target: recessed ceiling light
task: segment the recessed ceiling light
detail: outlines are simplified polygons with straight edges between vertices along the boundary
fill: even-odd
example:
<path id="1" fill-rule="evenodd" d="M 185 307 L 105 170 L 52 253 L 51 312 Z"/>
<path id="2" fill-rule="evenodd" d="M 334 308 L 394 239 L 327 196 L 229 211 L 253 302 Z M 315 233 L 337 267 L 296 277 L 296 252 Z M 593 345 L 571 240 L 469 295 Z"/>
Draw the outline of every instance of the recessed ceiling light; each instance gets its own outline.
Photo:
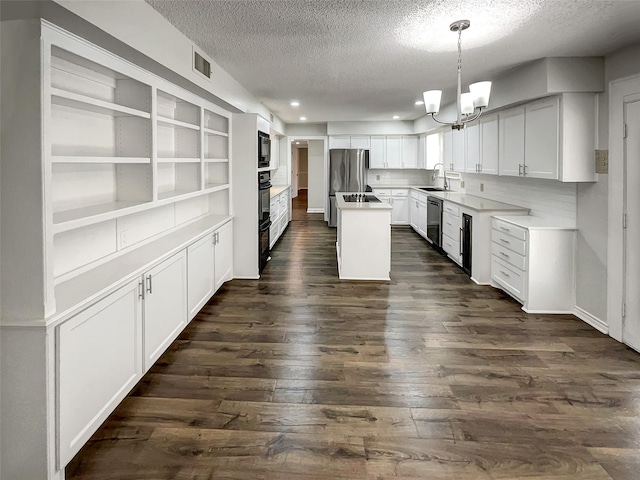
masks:
<path id="1" fill-rule="evenodd" d="M 296 100 L 294 100 L 290 102 L 290 105 L 293 107 L 298 107 L 300 104 L 300 102 Z"/>
<path id="2" fill-rule="evenodd" d="M 424 101 L 420 100 L 419 100 L 415 102 L 415 105 L 424 105 Z"/>
<path id="3" fill-rule="evenodd" d="M 301 121 L 306 121 L 307 119 L 308 118 L 303 116 L 298 119 Z"/>
<path id="4" fill-rule="evenodd" d="M 298 145 L 301 143 L 298 141 L 296 141 L 295 144 Z"/>
<path id="5" fill-rule="evenodd" d="M 400 118 L 398 115 L 394 115 L 392 118 L 396 120 Z"/>

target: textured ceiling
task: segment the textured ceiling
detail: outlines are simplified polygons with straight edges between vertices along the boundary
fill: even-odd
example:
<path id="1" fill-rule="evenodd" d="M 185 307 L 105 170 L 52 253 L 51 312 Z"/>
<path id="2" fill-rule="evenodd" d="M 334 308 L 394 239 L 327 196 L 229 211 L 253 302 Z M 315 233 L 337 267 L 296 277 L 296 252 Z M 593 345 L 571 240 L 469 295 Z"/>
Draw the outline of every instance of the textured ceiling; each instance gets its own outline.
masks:
<path id="1" fill-rule="evenodd" d="M 455 78 L 457 35 L 449 31 L 449 23 L 462 18 L 471 20 L 471 27 L 463 33 L 463 84 L 493 78 L 516 65 L 547 56 L 599 56 L 640 40 L 640 0 L 268 0 L 202 1 L 180 0 L 145 0 L 195 43 L 286 123 L 298 123 L 299 116 L 306 116 L 309 122 L 352 120 L 390 120 L 396 113 L 403 121 L 423 116 L 423 107 L 414 105 L 425 89 L 445 89 L 444 104 L 452 97 Z M 295 109 L 288 104 L 294 98 L 302 104 Z"/>

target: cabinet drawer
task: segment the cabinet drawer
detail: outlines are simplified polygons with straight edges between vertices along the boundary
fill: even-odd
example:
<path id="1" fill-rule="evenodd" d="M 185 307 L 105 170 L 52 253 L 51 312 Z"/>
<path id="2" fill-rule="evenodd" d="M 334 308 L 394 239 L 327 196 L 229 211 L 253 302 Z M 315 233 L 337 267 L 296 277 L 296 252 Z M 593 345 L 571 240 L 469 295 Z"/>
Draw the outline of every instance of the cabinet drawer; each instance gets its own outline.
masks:
<path id="1" fill-rule="evenodd" d="M 404 197 L 408 196 L 409 192 L 409 190 L 407 189 L 393 189 L 392 188 L 391 193 L 393 196 L 404 196 Z"/>
<path id="2" fill-rule="evenodd" d="M 459 218 L 454 216 L 447 212 L 443 212 L 442 219 L 442 230 L 443 234 L 448 236 L 457 241 L 460 237 L 460 222 Z"/>
<path id="3" fill-rule="evenodd" d="M 524 294 L 524 274 L 520 272 L 516 269 L 499 260 L 496 256 L 492 256 L 491 273 L 494 281 L 521 301 L 525 301 Z"/>
<path id="4" fill-rule="evenodd" d="M 378 188 L 374 188 L 373 190 L 373 194 L 376 195 L 392 196 L 392 189 L 388 189 L 382 188 L 383 189 Z"/>
<path id="5" fill-rule="evenodd" d="M 500 231 L 501 233 L 509 235 L 521 240 L 525 241 L 527 238 L 527 230 L 523 228 L 503 221 L 499 219 L 493 218 L 493 229 Z"/>
<path id="6" fill-rule="evenodd" d="M 459 206 L 456 205 L 448 202 L 443 202 L 443 213 L 448 213 L 459 218 L 460 212 Z"/>
<path id="7" fill-rule="evenodd" d="M 526 271 L 526 257 L 512 251 L 504 247 L 500 244 L 492 242 L 492 254 L 503 261 L 506 262 L 522 271 Z"/>
<path id="8" fill-rule="evenodd" d="M 526 256 L 527 252 L 526 245 L 526 241 L 519 239 L 503 233 L 501 231 L 493 229 L 492 234 L 492 241 L 508 249 L 521 255 Z"/>
<path id="9" fill-rule="evenodd" d="M 442 248 L 452 259 L 458 263 L 460 263 L 460 245 L 458 240 L 455 240 L 447 235 L 442 235 Z"/>

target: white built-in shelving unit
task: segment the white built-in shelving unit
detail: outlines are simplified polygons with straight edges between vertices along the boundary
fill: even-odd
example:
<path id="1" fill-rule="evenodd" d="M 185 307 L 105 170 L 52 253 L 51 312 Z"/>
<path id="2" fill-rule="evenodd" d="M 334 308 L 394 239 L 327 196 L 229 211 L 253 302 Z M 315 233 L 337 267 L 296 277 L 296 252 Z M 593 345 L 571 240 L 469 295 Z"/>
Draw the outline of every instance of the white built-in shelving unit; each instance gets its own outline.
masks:
<path id="1" fill-rule="evenodd" d="M 230 112 L 48 22 L 39 20 L 2 22 L 3 75 L 2 80 L 2 304 L 1 308 L 3 399 L 2 417 L 3 471 L 11 478 L 62 478 L 65 465 L 223 282 L 233 278 L 232 125 Z"/>

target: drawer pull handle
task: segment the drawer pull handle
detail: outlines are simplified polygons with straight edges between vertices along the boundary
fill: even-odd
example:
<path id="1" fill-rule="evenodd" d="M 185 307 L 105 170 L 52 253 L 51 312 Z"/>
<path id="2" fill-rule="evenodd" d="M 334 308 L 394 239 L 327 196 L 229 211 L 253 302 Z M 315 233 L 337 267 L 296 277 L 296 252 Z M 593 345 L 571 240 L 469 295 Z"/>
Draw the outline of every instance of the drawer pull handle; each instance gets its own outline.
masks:
<path id="1" fill-rule="evenodd" d="M 500 274 L 501 272 L 504 276 L 509 277 L 511 276 L 507 273 L 501 270 L 500 269 Z"/>
<path id="2" fill-rule="evenodd" d="M 500 241 L 504 243 L 508 244 L 511 243 L 507 240 L 501 238 Z"/>
<path id="3" fill-rule="evenodd" d="M 500 255 L 504 256 L 504 257 L 508 258 L 511 257 L 507 254 L 503 252 L 500 252 Z"/>
<path id="4" fill-rule="evenodd" d="M 510 229 L 502 226 L 501 225 L 500 229 L 507 232 L 510 232 Z"/>
<path id="5" fill-rule="evenodd" d="M 448 222 L 447 223 L 446 221 L 447 225 L 452 226 L 452 224 Z"/>

